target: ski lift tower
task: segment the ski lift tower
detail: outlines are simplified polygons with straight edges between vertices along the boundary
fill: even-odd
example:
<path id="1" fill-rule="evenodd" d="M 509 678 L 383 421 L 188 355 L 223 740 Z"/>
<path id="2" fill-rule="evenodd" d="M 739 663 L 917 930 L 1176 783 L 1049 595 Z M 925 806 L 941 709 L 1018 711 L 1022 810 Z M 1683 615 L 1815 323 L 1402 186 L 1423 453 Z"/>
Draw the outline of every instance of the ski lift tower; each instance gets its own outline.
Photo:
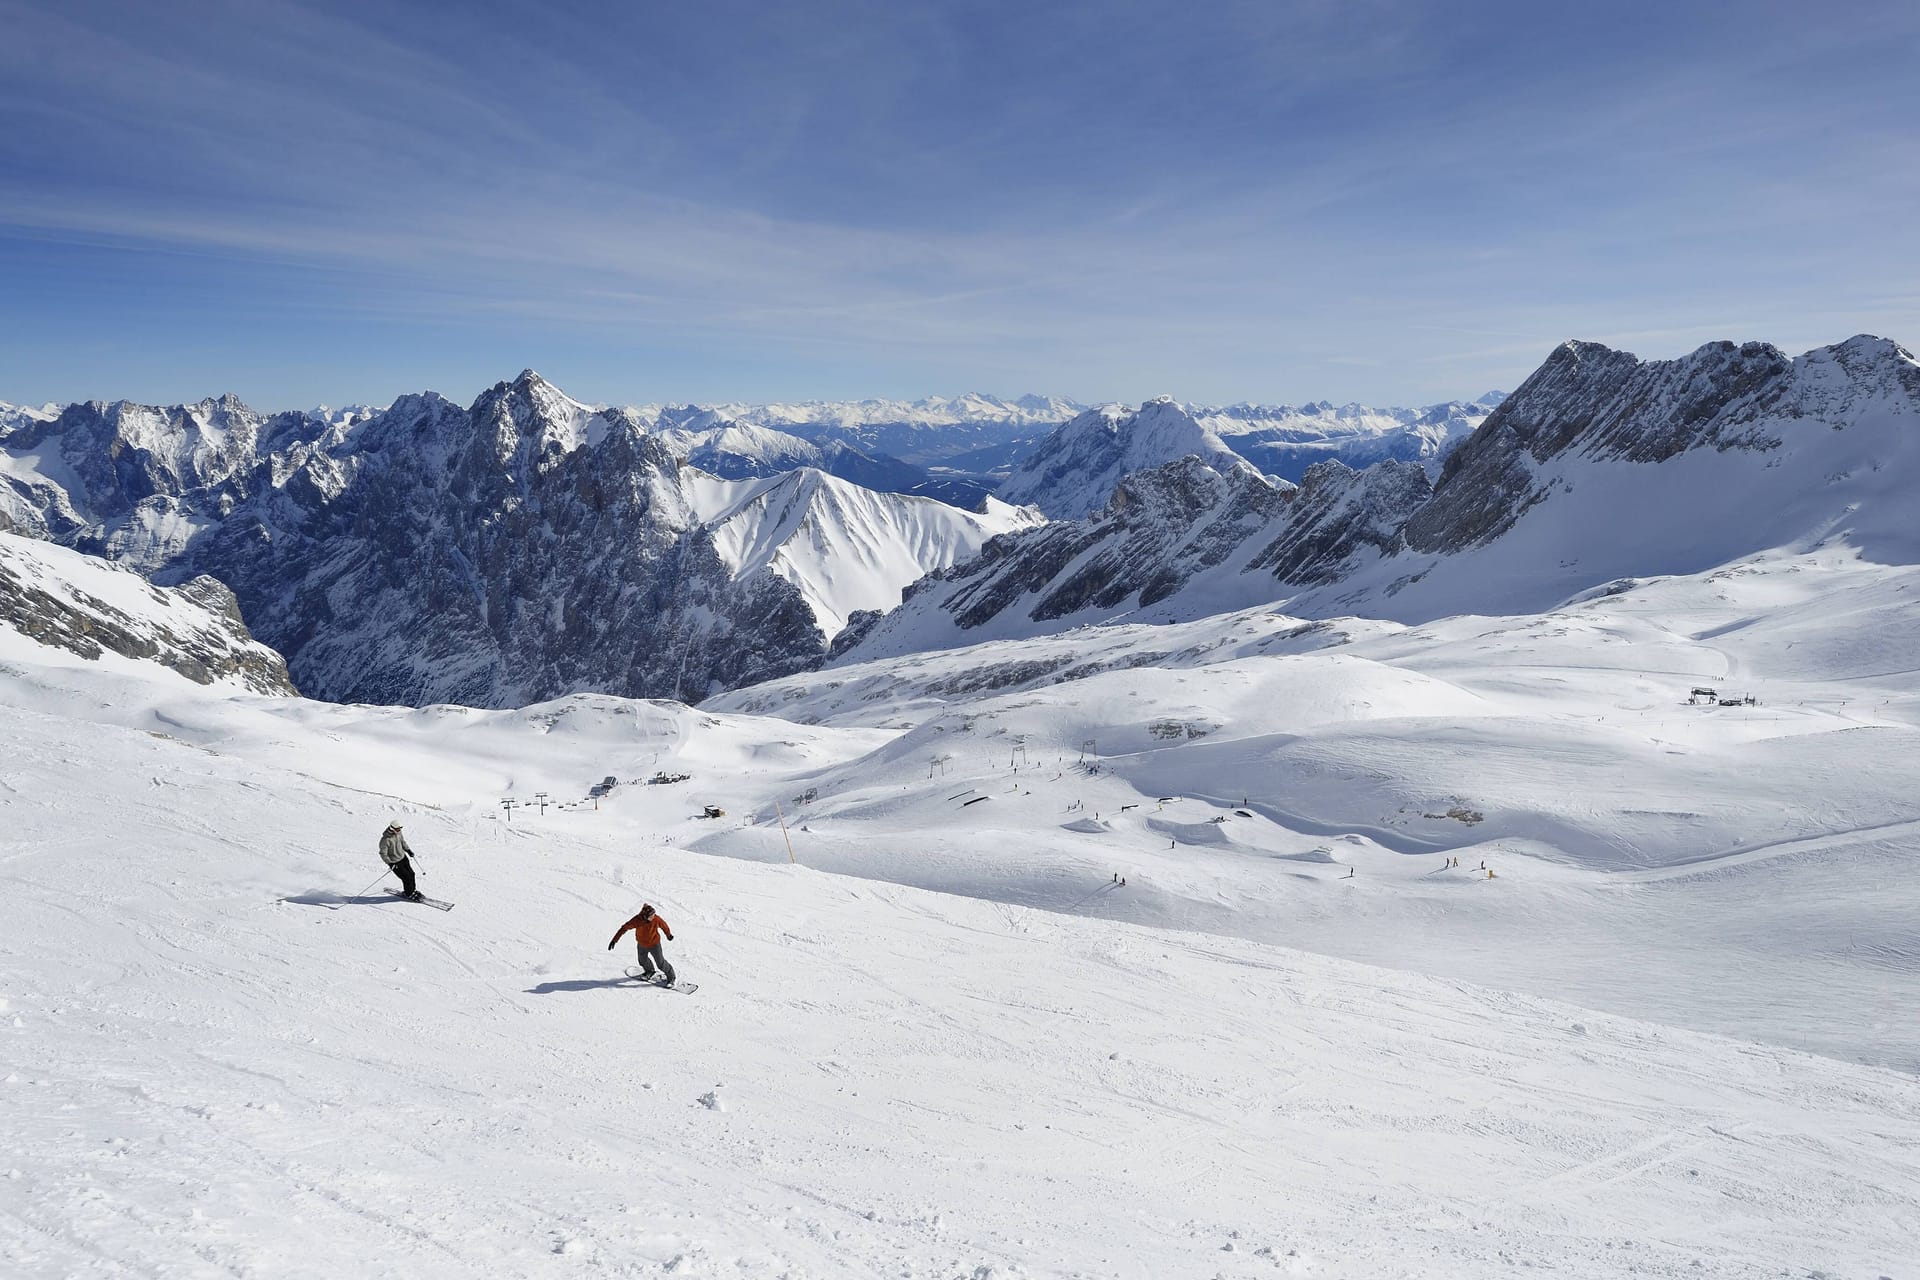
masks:
<path id="1" fill-rule="evenodd" d="M 549 797 L 547 792 L 543 791 L 535 792 L 534 803 L 539 806 L 540 814 L 544 816 L 545 809 L 549 802 Z"/>
<path id="2" fill-rule="evenodd" d="M 519 804 L 513 797 L 506 797 L 501 800 L 501 806 L 505 812 L 507 821 L 511 824 L 512 818 L 512 811 Z"/>

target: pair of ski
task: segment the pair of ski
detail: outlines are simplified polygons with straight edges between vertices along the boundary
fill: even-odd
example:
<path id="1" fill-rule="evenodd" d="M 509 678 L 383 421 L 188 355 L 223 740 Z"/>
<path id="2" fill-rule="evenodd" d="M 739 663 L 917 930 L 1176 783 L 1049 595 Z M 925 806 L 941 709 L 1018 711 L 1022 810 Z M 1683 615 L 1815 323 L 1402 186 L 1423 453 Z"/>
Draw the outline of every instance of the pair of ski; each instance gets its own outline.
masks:
<path id="1" fill-rule="evenodd" d="M 410 899 L 399 889 L 390 888 L 386 891 L 391 895 L 404 901 L 414 901 L 420 904 L 438 909 L 442 911 L 450 911 L 454 904 L 445 901 L 423 896 L 416 898 Z"/>

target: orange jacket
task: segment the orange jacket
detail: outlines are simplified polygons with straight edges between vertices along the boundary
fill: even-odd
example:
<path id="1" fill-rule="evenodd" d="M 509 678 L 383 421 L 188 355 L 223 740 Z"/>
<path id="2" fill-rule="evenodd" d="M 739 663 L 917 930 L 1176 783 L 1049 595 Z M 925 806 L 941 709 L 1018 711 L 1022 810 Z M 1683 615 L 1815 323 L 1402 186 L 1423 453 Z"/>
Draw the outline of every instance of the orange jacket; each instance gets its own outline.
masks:
<path id="1" fill-rule="evenodd" d="M 650 949 L 660 944 L 662 933 L 670 941 L 673 937 L 671 929 L 663 917 L 657 914 L 645 919 L 638 914 L 621 926 L 607 948 L 612 949 L 629 930 L 634 931 L 640 949 Z"/>

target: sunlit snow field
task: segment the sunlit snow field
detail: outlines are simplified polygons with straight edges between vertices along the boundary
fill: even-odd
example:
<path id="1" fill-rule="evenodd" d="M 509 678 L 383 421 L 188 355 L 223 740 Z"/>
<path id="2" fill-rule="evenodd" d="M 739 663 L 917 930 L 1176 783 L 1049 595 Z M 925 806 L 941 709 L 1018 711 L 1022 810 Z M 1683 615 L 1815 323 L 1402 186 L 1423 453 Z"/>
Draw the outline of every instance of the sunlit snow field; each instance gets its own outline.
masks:
<path id="1" fill-rule="evenodd" d="M 585 695 L 520 711 L 348 707 L 207 690 L 120 658 L 89 664 L 0 632 L 1 1255 L 18 1275 L 1350 1276 L 1911 1274 L 1920 1261 L 1920 1032 L 1915 1031 L 1920 654 L 1912 571 L 1825 550 L 1627 585 L 1536 617 L 1307 624 L 1261 609 L 1168 627 L 1108 628 L 844 668 L 724 696 L 698 709 Z M 604 943 L 644 898 L 667 915 L 692 996 L 637 987 Z M 405 820 L 429 892 L 458 903 L 447 915 L 365 891 L 388 816 Z M 1757 704 L 1687 705 L 1694 685 Z M 568 807 L 500 809 L 543 790 Z M 577 802 L 606 775 L 620 782 L 597 806 Z"/>

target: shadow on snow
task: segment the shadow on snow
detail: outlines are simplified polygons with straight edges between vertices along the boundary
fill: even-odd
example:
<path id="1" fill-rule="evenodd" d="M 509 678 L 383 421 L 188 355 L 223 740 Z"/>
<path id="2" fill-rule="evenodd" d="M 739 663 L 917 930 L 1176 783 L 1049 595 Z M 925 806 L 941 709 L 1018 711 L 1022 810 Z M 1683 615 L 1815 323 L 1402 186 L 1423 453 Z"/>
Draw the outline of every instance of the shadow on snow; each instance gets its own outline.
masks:
<path id="1" fill-rule="evenodd" d="M 583 991 L 632 984 L 639 980 L 624 975 L 616 978 L 592 980 L 581 979 L 544 982 L 526 990 L 531 994 L 548 994 Z"/>

